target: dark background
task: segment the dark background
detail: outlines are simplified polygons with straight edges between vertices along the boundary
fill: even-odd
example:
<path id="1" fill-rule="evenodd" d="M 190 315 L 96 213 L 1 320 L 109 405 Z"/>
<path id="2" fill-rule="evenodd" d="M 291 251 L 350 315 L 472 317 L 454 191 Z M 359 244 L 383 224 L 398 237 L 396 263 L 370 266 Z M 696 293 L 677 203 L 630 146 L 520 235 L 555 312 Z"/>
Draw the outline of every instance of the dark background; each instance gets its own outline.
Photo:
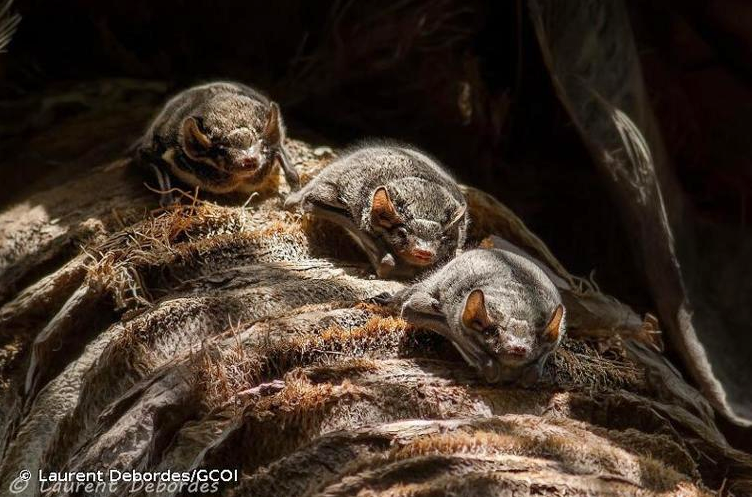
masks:
<path id="1" fill-rule="evenodd" d="M 214 79 L 234 79 L 258 87 L 280 102 L 292 137 L 308 139 L 316 144 L 339 146 L 363 137 L 391 137 L 416 144 L 440 158 L 462 180 L 490 192 L 513 209 L 544 240 L 572 273 L 583 275 L 593 273 L 602 290 L 630 303 L 640 312 L 652 310 L 648 292 L 630 253 L 629 226 L 623 226 L 586 150 L 553 92 L 523 2 L 428 0 L 377 2 L 276 1 L 248 2 L 129 1 L 131 2 L 72 1 L 18 1 L 13 5 L 24 18 L 7 52 L 0 58 L 0 207 L 21 199 L 34 183 L 59 183 L 117 157 L 135 139 L 164 99 L 179 88 Z M 752 6 L 742 0 L 629 2 L 648 89 L 678 178 L 692 209 L 702 221 L 724 228 L 732 241 L 749 235 L 752 206 L 752 136 L 748 123 L 752 110 Z"/>

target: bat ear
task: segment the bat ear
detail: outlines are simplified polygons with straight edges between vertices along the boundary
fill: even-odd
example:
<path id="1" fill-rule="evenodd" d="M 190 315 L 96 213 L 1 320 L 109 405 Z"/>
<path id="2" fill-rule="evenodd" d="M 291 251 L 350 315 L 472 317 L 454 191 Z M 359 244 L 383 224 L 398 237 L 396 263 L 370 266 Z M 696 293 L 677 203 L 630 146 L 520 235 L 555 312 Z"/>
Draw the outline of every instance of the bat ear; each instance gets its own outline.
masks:
<path id="1" fill-rule="evenodd" d="M 262 136 L 267 143 L 276 144 L 280 142 L 281 138 L 280 115 L 280 110 L 278 104 L 273 101 L 270 105 L 270 110 L 262 134 Z"/>
<path id="2" fill-rule="evenodd" d="M 465 327 L 474 329 L 478 331 L 482 331 L 488 327 L 491 323 L 490 319 L 488 316 L 485 304 L 485 297 L 483 291 L 479 289 L 475 289 L 467 297 L 462 315 L 462 320 Z"/>
<path id="3" fill-rule="evenodd" d="M 373 222 L 385 228 L 390 228 L 402 222 L 391 199 L 385 187 L 381 186 L 374 192 L 371 210 L 371 218 Z"/>
<path id="4" fill-rule="evenodd" d="M 454 214 L 454 215 L 449 224 L 450 226 L 453 225 L 463 218 L 465 214 L 467 208 L 466 204 L 462 204 L 459 208 Z"/>
<path id="5" fill-rule="evenodd" d="M 209 137 L 201 131 L 197 119 L 194 117 L 189 117 L 184 120 L 182 128 L 182 133 L 184 148 L 187 153 L 190 157 L 195 158 L 205 155 L 206 151 L 211 147 L 212 143 Z"/>
<path id="6" fill-rule="evenodd" d="M 560 328 L 563 317 L 564 312 L 564 308 L 560 303 L 554 311 L 550 320 L 546 327 L 543 335 L 544 339 L 550 342 L 555 342 L 558 340 L 560 333 Z"/>

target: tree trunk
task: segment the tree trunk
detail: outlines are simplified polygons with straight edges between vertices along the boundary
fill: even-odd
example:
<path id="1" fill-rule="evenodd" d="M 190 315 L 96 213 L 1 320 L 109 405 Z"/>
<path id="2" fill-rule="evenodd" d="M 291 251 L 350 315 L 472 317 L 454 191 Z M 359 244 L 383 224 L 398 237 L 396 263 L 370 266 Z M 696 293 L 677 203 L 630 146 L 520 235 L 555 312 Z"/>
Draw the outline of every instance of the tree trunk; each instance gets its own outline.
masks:
<path id="1" fill-rule="evenodd" d="M 403 283 L 375 279 L 357 247 L 336 227 L 283 211 L 277 194 L 238 200 L 185 198 L 182 206 L 156 211 L 157 195 L 143 186 L 143 179 L 123 160 L 87 170 L 81 177 L 34 194 L 0 214 L 0 335 L 2 339 L 2 491 L 18 484 L 19 471 L 30 470 L 32 479 L 19 495 L 40 495 L 39 471 L 238 469 L 239 480 L 221 484 L 223 495 L 265 496 L 330 495 L 712 495 L 750 495 L 750 457 L 730 447 L 717 428 L 708 404 L 654 348 L 652 324 L 568 274 L 524 224 L 496 200 L 475 189 L 466 188 L 472 215 L 471 244 L 496 234 L 526 250 L 563 278 L 572 323 L 568 338 L 548 366 L 542 382 L 531 388 L 485 384 L 442 337 L 410 326 L 385 308 L 363 302 L 371 296 L 401 288 Z M 306 182 L 335 155 L 291 140 L 288 147 Z M 130 485 L 124 484 L 95 494 L 129 495 Z M 166 488 L 162 495 L 180 495 L 181 489 Z"/>

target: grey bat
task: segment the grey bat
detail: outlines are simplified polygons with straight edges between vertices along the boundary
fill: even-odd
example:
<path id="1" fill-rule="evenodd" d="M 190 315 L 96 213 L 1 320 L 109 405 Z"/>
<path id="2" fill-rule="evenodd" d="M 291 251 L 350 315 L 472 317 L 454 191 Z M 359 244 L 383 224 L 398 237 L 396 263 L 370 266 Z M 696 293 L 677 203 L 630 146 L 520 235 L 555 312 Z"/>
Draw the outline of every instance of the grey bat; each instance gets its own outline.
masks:
<path id="1" fill-rule="evenodd" d="M 285 204 L 287 208 L 299 204 L 303 210 L 342 226 L 365 252 L 379 277 L 411 277 L 419 271 L 456 255 L 464 245 L 468 220 L 466 200 L 454 180 L 436 161 L 417 149 L 402 145 L 378 143 L 355 147 L 331 164 L 301 190 L 287 197 Z"/>
<path id="2" fill-rule="evenodd" d="M 528 385 L 537 381 L 548 357 L 558 346 L 566 330 L 566 313 L 560 294 L 552 281 L 537 265 L 526 258 L 508 251 L 497 249 L 473 249 L 465 252 L 423 280 L 400 292 L 390 299 L 393 305 L 401 305 L 401 314 L 409 323 L 438 332 L 450 340 L 469 364 L 476 368 L 490 383 L 519 381 Z"/>
<path id="3" fill-rule="evenodd" d="M 168 101 L 136 145 L 137 161 L 154 169 L 161 190 L 167 192 L 171 188 L 170 175 L 191 186 L 196 186 L 213 193 L 243 192 L 249 193 L 264 185 L 277 163 L 281 165 L 291 189 L 296 190 L 299 186 L 299 177 L 284 148 L 285 129 L 278 105 L 254 89 L 235 82 L 215 82 L 184 90 Z M 162 203 L 172 201 L 170 194 L 163 194 Z"/>

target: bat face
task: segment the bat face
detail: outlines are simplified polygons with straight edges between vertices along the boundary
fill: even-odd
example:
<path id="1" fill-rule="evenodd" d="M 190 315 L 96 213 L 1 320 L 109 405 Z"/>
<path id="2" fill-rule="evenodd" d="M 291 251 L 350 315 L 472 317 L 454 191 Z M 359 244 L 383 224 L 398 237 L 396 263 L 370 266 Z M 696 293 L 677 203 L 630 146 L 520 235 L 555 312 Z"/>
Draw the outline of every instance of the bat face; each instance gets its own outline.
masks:
<path id="1" fill-rule="evenodd" d="M 281 134 L 279 110 L 275 103 L 265 110 L 259 102 L 244 96 L 233 95 L 208 101 L 192 115 L 183 120 L 178 141 L 183 152 L 178 162 L 173 164 L 177 176 L 191 184 L 197 184 L 210 191 L 221 193 L 263 183 L 272 169 L 280 146 Z"/>
<path id="2" fill-rule="evenodd" d="M 457 324 L 462 333 L 473 346 L 463 355 L 492 382 L 504 381 L 504 375 L 510 376 L 510 372 L 522 373 L 528 366 L 536 364 L 555 348 L 564 332 L 564 307 L 560 304 L 544 305 L 540 299 L 527 299 L 533 292 L 519 293 L 513 298 L 493 288 L 479 289 L 470 291 L 464 301 L 464 305 Z M 462 351 L 463 343 L 459 342 L 457 346 Z M 481 350 L 486 354 L 477 354 Z"/>
<path id="3" fill-rule="evenodd" d="M 397 256 L 407 265 L 419 268 L 430 266 L 449 258 L 456 252 L 460 237 L 460 229 L 464 213 L 464 206 L 460 205 L 437 186 L 427 182 L 412 179 L 406 181 L 378 188 L 374 193 L 371 205 L 371 223 L 375 232 Z"/>

